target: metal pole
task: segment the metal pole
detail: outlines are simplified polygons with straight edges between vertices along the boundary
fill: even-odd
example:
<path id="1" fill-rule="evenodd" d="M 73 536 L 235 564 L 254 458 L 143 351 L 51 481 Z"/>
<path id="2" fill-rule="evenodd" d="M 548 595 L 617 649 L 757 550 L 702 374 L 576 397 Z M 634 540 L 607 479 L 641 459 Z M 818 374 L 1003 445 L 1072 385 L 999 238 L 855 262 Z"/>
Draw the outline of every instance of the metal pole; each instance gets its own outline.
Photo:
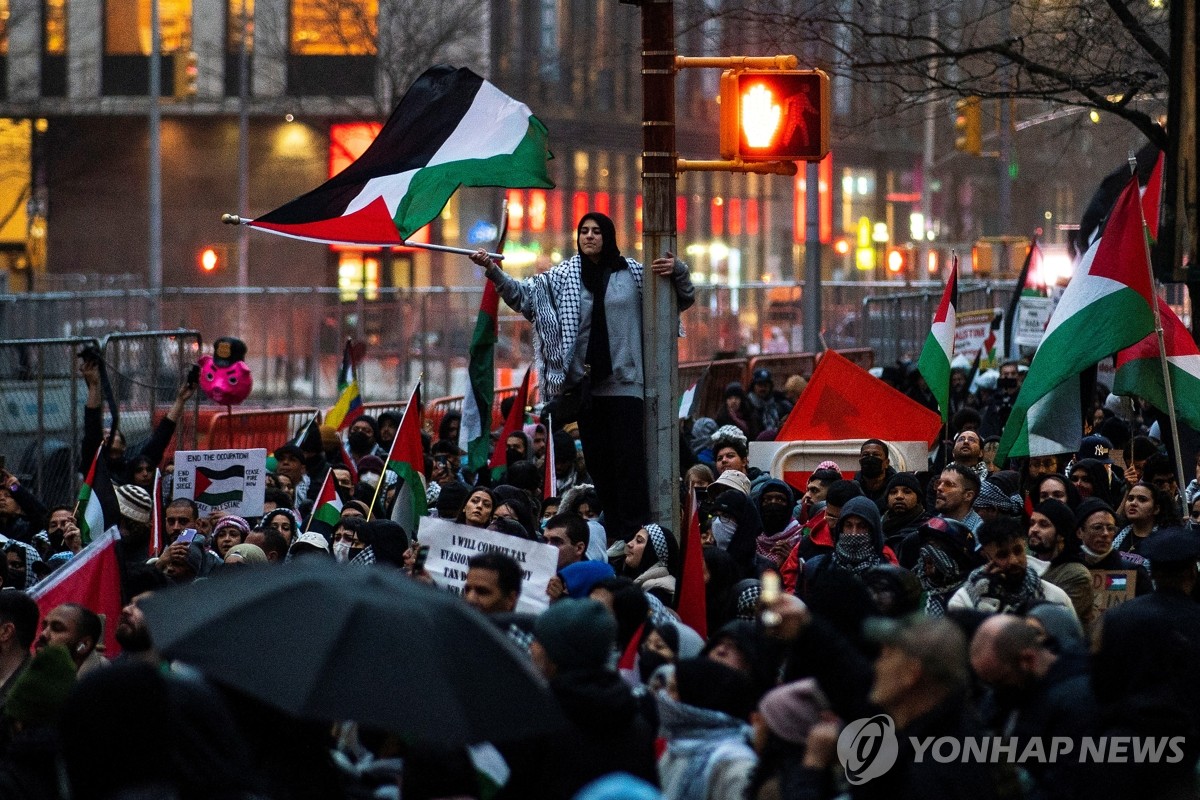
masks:
<path id="1" fill-rule="evenodd" d="M 665 252 L 676 252 L 675 53 L 673 0 L 651 1 L 642 4 L 643 174 L 643 253 L 646 264 Z M 676 399 L 678 312 L 672 282 L 647 273 L 643 290 L 643 347 L 645 402 L 644 428 L 651 518 L 679 533 L 680 508 L 677 478 L 679 461 Z"/>
<path id="2" fill-rule="evenodd" d="M 803 350 L 817 353 L 820 349 L 822 324 L 821 315 L 821 259 L 819 235 L 819 162 L 808 162 L 806 166 L 805 181 L 805 278 L 803 293 L 804 327 Z"/>
<path id="3" fill-rule="evenodd" d="M 239 76 L 238 214 L 243 217 L 249 217 L 249 79 L 248 0 L 240 0 L 240 43 L 238 64 Z M 249 227 L 239 225 L 237 245 L 238 258 L 237 285 L 244 290 L 249 286 Z M 236 326 L 240 336 L 248 313 L 247 296 L 244 291 L 238 296 L 238 312 Z"/>
<path id="4" fill-rule="evenodd" d="M 924 136 L 922 166 L 921 201 L 921 211 L 924 227 L 930 226 L 932 215 L 932 188 L 936 141 L 936 122 L 937 104 L 927 98 L 924 110 Z M 918 249 L 919 262 L 916 269 L 917 276 L 926 277 L 929 262 L 930 244 L 923 228 Z M 939 15 L 936 8 L 931 12 L 930 27 L 931 41 L 939 41 Z M 930 60 L 927 72 L 929 80 L 927 86 L 931 93 L 934 88 L 938 65 L 936 60 Z"/>
<path id="5" fill-rule="evenodd" d="M 162 238 L 161 137 L 161 40 L 159 0 L 151 0 L 151 44 L 149 86 L 149 164 L 148 197 L 149 228 L 148 234 L 149 285 L 152 295 L 150 320 L 151 330 L 161 329 L 161 294 L 163 281 Z"/>

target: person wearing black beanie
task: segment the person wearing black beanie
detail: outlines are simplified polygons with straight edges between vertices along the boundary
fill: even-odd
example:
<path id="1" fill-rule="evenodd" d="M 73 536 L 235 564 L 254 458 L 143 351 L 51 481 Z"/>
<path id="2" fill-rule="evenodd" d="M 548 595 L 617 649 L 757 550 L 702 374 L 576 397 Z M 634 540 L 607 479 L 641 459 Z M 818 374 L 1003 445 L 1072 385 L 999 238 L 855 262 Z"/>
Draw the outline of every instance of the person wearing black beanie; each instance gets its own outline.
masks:
<path id="1" fill-rule="evenodd" d="M 1090 572 L 1078 559 L 1081 546 L 1074 514 L 1067 505 L 1050 498 L 1035 506 L 1029 522 L 1029 564 L 1039 571 L 1042 579 L 1063 589 L 1071 599 L 1072 605 L 1081 623 L 1086 626 L 1095 615 L 1094 596 Z"/>
<path id="2" fill-rule="evenodd" d="M 912 553 L 903 553 L 903 544 L 906 538 L 914 535 L 921 525 L 932 516 L 925 510 L 920 481 L 914 473 L 901 472 L 894 475 L 887 483 L 885 497 L 887 505 L 882 518 L 882 526 L 885 543 L 897 556 L 901 564 L 911 567 L 916 561 L 919 547 L 910 548 Z M 915 542 L 915 536 L 911 541 Z"/>

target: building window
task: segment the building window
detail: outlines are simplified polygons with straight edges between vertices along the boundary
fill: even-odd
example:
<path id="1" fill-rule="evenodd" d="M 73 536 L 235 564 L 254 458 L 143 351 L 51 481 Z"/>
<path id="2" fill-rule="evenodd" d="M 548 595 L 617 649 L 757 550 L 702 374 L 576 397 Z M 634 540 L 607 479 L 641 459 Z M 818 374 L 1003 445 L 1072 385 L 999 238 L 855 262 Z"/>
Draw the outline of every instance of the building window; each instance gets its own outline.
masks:
<path id="1" fill-rule="evenodd" d="M 124 55 L 149 56 L 152 48 L 152 37 L 150 21 L 151 11 L 151 0 L 106 0 L 105 17 L 105 46 L 107 55 Z M 161 53 L 183 52 L 191 49 L 191 28 L 192 0 L 159 0 L 159 10 L 161 26 Z"/>
<path id="2" fill-rule="evenodd" d="M 66 0 L 46 0 L 44 9 L 45 13 L 44 22 L 45 26 L 44 47 L 44 54 L 54 56 L 66 55 L 67 25 Z"/>
<path id="3" fill-rule="evenodd" d="M 376 55 L 378 0 L 291 0 L 292 17 L 291 50 L 292 55 L 325 56 L 357 56 Z"/>
<path id="4" fill-rule="evenodd" d="M 228 0 L 227 9 L 227 32 L 226 36 L 228 52 L 236 53 L 241 51 L 243 34 L 243 23 L 244 23 L 247 51 L 252 53 L 254 41 L 254 0 Z M 243 7 L 246 17 L 243 21 Z"/>

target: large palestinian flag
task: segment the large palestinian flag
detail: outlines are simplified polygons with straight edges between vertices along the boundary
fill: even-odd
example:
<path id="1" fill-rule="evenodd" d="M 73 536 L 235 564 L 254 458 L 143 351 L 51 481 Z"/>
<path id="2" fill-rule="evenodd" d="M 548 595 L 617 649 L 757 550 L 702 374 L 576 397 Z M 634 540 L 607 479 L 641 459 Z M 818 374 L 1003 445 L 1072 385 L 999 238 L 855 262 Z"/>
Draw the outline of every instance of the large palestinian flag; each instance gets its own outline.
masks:
<path id="1" fill-rule="evenodd" d="M 322 242 L 384 246 L 398 245 L 438 215 L 458 186 L 553 187 L 545 166 L 549 155 L 546 128 L 527 106 L 500 92 L 495 86 L 469 70 L 441 65 L 428 70 L 412 85 L 374 141 L 357 161 L 316 189 L 249 223 L 251 227 L 296 238 Z"/>
<path id="2" fill-rule="evenodd" d="M 955 255 L 949 279 L 946 284 L 942 298 L 932 321 L 931 328 L 919 358 L 917 368 L 937 401 L 944 423 L 948 426 L 950 421 L 949 404 L 951 370 L 956 330 L 956 308 L 958 301 L 958 259 Z"/>
<path id="3" fill-rule="evenodd" d="M 1154 331 L 1153 288 L 1148 260 L 1137 176 L 1128 181 L 1105 224 L 1103 236 L 1089 248 L 1074 272 L 1048 324 L 1005 427 L 996 457 L 999 464 L 1008 458 L 1042 454 L 1040 428 L 1065 405 L 1058 389 L 1078 379 L 1079 371 L 1139 341 Z M 1078 430 L 1072 442 L 1062 444 L 1078 445 Z"/>

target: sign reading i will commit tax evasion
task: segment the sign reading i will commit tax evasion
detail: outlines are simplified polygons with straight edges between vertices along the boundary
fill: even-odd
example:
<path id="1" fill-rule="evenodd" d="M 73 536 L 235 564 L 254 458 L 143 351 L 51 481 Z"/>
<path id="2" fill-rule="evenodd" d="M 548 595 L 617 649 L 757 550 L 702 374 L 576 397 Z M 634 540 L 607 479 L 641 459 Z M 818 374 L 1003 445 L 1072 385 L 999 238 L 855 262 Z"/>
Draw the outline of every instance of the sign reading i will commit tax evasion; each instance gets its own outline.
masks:
<path id="1" fill-rule="evenodd" d="M 174 484 L 173 498 L 189 498 L 199 506 L 201 514 L 206 515 L 217 510 L 245 517 L 262 516 L 265 490 L 265 475 L 266 449 L 259 448 L 246 450 L 177 451 L 175 455 Z"/>
<path id="2" fill-rule="evenodd" d="M 472 557 L 487 552 L 500 552 L 516 560 L 522 572 L 521 592 L 516 610 L 525 613 L 540 613 L 548 608 L 547 584 L 556 573 L 559 552 L 556 547 L 484 529 L 463 525 L 437 518 L 422 518 L 419 529 L 419 543 L 430 547 L 425 567 L 436 584 L 460 594 L 466 581 L 467 563 Z"/>

